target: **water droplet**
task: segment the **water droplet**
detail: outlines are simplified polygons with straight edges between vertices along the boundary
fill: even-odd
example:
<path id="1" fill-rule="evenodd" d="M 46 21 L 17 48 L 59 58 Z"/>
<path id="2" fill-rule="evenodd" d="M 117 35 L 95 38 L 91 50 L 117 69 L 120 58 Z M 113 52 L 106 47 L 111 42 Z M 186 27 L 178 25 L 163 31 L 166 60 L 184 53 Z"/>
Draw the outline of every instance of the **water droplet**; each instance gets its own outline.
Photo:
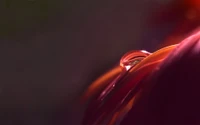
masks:
<path id="1" fill-rule="evenodd" d="M 120 62 L 120 66 L 124 67 L 127 71 L 136 65 L 143 60 L 143 59 L 149 55 L 150 55 L 150 53 L 146 51 L 142 50 L 143 51 L 131 51 L 125 54 L 124 55 L 121 59 Z"/>

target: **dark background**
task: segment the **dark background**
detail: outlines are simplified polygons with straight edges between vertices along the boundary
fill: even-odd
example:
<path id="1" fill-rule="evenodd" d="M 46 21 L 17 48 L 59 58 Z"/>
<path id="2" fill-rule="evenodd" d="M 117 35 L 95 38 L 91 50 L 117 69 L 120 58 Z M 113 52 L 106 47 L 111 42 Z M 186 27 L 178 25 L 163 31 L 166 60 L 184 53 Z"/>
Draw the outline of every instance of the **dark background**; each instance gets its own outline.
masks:
<path id="1" fill-rule="evenodd" d="M 154 51 L 157 47 L 159 42 L 163 40 L 165 35 L 170 31 L 173 24 L 148 26 L 149 17 L 157 12 L 159 7 L 164 6 L 169 0 L 102 0 L 39 0 L 4 0 L 0 2 L 0 59 L 0 114 L 0 125 L 80 125 L 82 106 L 77 104 L 77 100 L 85 88 L 97 77 L 119 61 L 120 57 L 129 50 L 138 49 L 145 49 L 149 51 Z"/>

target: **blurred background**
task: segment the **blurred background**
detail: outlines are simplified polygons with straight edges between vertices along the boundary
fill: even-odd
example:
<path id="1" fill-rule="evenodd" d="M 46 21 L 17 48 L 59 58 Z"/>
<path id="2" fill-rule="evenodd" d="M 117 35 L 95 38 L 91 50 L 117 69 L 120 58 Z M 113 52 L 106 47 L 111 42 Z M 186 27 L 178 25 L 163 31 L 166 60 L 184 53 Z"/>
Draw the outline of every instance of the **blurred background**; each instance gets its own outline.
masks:
<path id="1" fill-rule="evenodd" d="M 180 42 L 189 33 L 199 27 L 199 0 L 83 0 L 85 1 L 77 0 L 1 0 L 0 5 L 0 61 L 0 125 L 80 125 L 84 105 L 78 105 L 78 99 L 82 93 L 93 80 L 117 63 L 122 55 L 128 51 L 142 49 L 152 52 L 164 46 Z"/>

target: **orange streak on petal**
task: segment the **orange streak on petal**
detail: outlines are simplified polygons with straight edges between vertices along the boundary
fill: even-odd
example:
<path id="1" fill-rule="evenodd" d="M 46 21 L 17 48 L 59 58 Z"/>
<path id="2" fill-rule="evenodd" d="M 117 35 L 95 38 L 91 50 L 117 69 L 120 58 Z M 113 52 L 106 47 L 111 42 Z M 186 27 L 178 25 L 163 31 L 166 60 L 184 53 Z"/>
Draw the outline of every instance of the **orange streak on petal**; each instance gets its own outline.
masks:
<path id="1" fill-rule="evenodd" d="M 155 61 L 158 60 L 166 58 L 166 56 L 178 45 L 172 45 L 167 47 L 166 47 L 159 50 L 150 55 L 143 60 L 137 65 L 132 69 L 131 70 L 130 72 L 134 71 L 132 72 L 134 72 L 141 68 L 142 67 L 143 67 L 147 64 Z"/>
<path id="2" fill-rule="evenodd" d="M 133 106 L 137 98 L 140 93 L 139 91 L 138 94 L 133 97 L 126 106 L 119 111 L 114 114 L 112 118 L 108 124 L 109 125 L 114 125 L 116 123 L 117 119 L 120 119 L 118 118 L 123 117 L 123 115 L 127 114 Z"/>
<path id="3" fill-rule="evenodd" d="M 88 88 L 84 94 L 82 98 L 82 101 L 86 101 L 87 100 L 98 93 L 110 83 L 115 77 L 121 73 L 122 69 L 120 66 L 116 66 L 116 67 L 112 69 L 106 73 L 104 74 L 92 83 Z"/>

